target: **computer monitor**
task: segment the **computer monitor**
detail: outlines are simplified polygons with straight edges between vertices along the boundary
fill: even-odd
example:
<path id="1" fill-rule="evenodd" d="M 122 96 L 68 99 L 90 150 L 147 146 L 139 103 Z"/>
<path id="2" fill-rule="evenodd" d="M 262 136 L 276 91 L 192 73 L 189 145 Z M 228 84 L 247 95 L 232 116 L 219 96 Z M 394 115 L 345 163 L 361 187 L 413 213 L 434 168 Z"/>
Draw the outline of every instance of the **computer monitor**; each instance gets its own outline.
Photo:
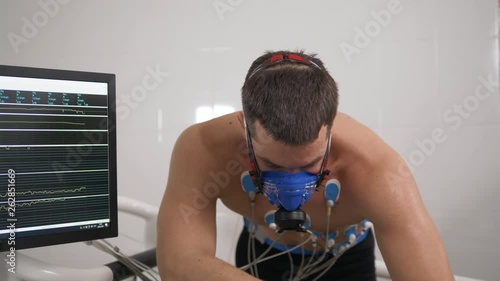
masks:
<path id="1" fill-rule="evenodd" d="M 116 125 L 115 108 L 115 74 L 109 74 L 0 65 L 0 251 L 6 251 L 118 236 L 117 217 Z"/>

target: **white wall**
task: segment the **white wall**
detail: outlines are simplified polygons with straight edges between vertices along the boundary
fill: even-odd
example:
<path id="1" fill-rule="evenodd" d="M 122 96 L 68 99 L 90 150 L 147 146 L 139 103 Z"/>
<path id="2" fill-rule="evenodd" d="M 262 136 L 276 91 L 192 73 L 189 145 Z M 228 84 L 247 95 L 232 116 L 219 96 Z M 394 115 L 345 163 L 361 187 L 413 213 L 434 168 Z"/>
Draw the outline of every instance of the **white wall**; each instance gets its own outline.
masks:
<path id="1" fill-rule="evenodd" d="M 172 145 L 180 132 L 195 121 L 197 108 L 203 106 L 227 106 L 240 110 L 240 88 L 249 64 L 265 50 L 303 48 L 310 52 L 317 52 L 339 84 L 341 97 L 340 110 L 348 113 L 371 127 L 400 152 L 415 169 L 415 175 L 425 202 L 443 237 L 455 273 L 495 281 L 500 274 L 498 263 L 500 259 L 500 205 L 496 202 L 500 196 L 498 161 L 500 157 L 500 101 L 497 87 L 472 110 L 466 110 L 469 117 L 458 117 L 452 122 L 442 116 L 465 100 L 471 102 L 479 77 L 492 77 L 498 82 L 498 43 L 495 0 L 400 0 L 400 12 L 392 15 L 390 22 L 379 30 L 372 29 L 373 37 L 349 57 L 339 47 L 346 44 L 355 45 L 356 28 L 375 27 L 373 13 L 387 8 L 388 0 L 352 1 L 247 1 L 243 0 L 189 1 L 70 1 L 60 6 L 36 32 L 23 34 L 23 16 L 30 21 L 43 10 L 38 1 L 0 1 L 0 64 L 81 70 L 116 73 L 119 104 L 131 110 L 118 114 L 118 155 L 119 193 L 159 205 L 166 181 Z M 27 251 L 60 263 L 75 264 L 82 256 L 89 257 L 78 265 L 85 266 L 103 262 L 109 259 L 79 245 L 67 245 Z M 133 97 L 134 87 L 141 85 L 148 68 L 157 69 L 168 74 L 141 102 Z M 434 129 L 442 129 L 448 138 L 426 156 L 415 143 L 430 138 Z M 24 43 L 16 47 L 7 39 L 10 32 L 25 37 Z M 131 222 L 121 222 L 122 230 L 126 232 L 140 232 Z M 83 251 L 81 256 L 60 253 L 69 249 Z"/>

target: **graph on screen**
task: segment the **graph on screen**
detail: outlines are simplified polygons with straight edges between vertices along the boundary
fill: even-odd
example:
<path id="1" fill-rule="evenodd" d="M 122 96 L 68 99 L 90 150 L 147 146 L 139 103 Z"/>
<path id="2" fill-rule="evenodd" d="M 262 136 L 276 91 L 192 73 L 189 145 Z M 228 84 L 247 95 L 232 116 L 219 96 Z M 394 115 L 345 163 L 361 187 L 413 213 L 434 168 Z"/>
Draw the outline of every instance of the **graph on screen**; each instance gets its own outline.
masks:
<path id="1" fill-rule="evenodd" d="M 86 82 L 25 78 L 0 77 L 0 182 L 7 184 L 9 173 L 15 173 L 15 202 L 16 230 L 19 236 L 35 235 L 76 229 L 105 227 L 109 221 L 109 182 L 108 101 L 106 84 Z M 5 189 L 0 191 L 0 237 L 8 234 L 7 226 L 9 217 L 9 192 Z"/>

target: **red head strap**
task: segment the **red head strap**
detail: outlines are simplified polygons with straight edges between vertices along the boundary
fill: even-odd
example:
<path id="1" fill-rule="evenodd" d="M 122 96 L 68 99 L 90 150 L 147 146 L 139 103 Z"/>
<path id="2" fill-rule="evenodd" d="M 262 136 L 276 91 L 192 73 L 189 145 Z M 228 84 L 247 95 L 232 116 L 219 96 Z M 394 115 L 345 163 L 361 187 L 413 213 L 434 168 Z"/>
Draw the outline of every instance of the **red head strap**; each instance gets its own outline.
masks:
<path id="1" fill-rule="evenodd" d="M 283 55 L 279 54 L 272 56 L 269 60 L 270 63 L 272 63 L 276 61 L 279 61 L 284 59 Z"/>
<path id="2" fill-rule="evenodd" d="M 275 62 L 284 61 L 282 60 L 287 61 L 298 62 L 306 64 L 311 64 L 311 62 L 309 60 L 305 59 L 301 56 L 294 54 L 276 54 L 270 58 L 267 64 L 267 65 L 271 64 Z M 262 63 L 265 64 L 266 64 L 266 62 Z"/>
<path id="3" fill-rule="evenodd" d="M 300 63 L 308 65 L 313 65 L 318 68 L 321 69 L 317 64 L 299 55 L 295 54 L 278 54 L 274 55 L 257 67 L 254 70 L 249 76 L 248 79 L 250 79 L 254 74 L 263 69 L 275 63 L 287 61 L 292 62 Z"/>

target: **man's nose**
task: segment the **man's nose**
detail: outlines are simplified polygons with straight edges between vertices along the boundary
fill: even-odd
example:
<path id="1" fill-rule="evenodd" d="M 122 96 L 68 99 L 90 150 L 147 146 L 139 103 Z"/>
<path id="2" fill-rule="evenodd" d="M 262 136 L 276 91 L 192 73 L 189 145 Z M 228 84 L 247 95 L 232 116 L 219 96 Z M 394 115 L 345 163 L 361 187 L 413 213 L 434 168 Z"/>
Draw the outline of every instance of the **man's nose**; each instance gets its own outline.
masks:
<path id="1" fill-rule="evenodd" d="M 302 170 L 298 168 L 294 169 L 286 169 L 284 172 L 293 174 L 301 172 Z"/>

